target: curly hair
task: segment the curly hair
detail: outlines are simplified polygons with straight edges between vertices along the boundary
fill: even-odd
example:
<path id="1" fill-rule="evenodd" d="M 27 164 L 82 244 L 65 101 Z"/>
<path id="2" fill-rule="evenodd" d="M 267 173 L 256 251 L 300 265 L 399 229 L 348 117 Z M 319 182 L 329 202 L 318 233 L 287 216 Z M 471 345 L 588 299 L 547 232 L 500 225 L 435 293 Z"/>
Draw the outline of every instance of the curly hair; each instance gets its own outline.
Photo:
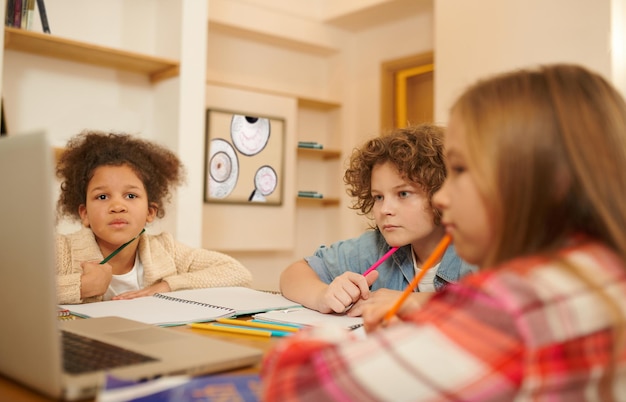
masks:
<path id="1" fill-rule="evenodd" d="M 347 193 L 354 198 L 350 209 L 360 210 L 361 214 L 366 215 L 370 213 L 374 204 L 374 200 L 371 194 L 371 174 L 374 166 L 388 162 L 392 163 L 404 178 L 422 188 L 428 196 L 431 208 L 434 212 L 434 222 L 439 225 L 440 214 L 432 204 L 432 197 L 439 189 L 445 180 L 446 172 L 443 151 L 443 139 L 444 131 L 442 127 L 430 124 L 421 124 L 415 126 L 397 129 L 391 132 L 369 140 L 359 148 L 355 149 L 350 158 L 349 165 L 344 175 L 344 182 L 347 186 Z"/>
<path id="2" fill-rule="evenodd" d="M 66 216 L 76 219 L 80 219 L 78 212 L 79 206 L 86 203 L 87 188 L 96 168 L 103 166 L 116 166 L 127 165 L 136 173 L 146 188 L 149 205 L 155 206 L 157 210 L 157 217 L 162 218 L 165 214 L 164 204 L 171 199 L 171 187 L 181 185 L 184 181 L 184 168 L 178 157 L 171 151 L 152 142 L 127 134 L 120 134 L 95 131 L 84 131 L 69 140 L 58 162 L 56 169 L 56 175 L 61 181 L 61 190 L 57 205 L 57 209 L 60 216 Z"/>

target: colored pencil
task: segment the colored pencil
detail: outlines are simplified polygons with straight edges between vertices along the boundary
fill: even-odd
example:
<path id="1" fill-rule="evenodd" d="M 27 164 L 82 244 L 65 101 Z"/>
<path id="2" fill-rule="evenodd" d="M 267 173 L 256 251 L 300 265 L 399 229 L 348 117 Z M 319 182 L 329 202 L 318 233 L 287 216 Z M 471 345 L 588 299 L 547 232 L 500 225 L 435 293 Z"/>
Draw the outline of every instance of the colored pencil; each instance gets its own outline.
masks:
<path id="1" fill-rule="evenodd" d="M 398 311 L 403 303 L 417 286 L 425 274 L 444 253 L 451 241 L 451 238 L 447 233 L 438 244 L 433 252 L 425 262 L 421 269 L 420 273 L 416 275 L 393 306 L 386 314 L 383 319 L 383 325 L 385 325 Z"/>
<path id="2" fill-rule="evenodd" d="M 253 328 L 270 329 L 291 332 L 296 332 L 300 329 L 291 326 L 269 323 L 265 323 L 256 321 L 248 321 L 235 319 L 225 318 L 218 318 L 216 321 L 219 323 L 235 325 L 236 326 L 252 327 Z"/>
<path id="3" fill-rule="evenodd" d="M 136 236 L 127 242 L 123 244 L 105 258 L 99 263 L 101 265 L 106 263 L 116 255 L 122 250 L 136 239 L 142 234 L 146 231 L 144 227 L 141 232 Z"/>
<path id="4" fill-rule="evenodd" d="M 242 328 L 230 326 L 219 326 L 214 324 L 190 323 L 191 328 L 215 331 L 248 335 L 260 336 L 265 337 L 272 337 L 272 332 L 268 330 L 263 330 L 248 328 Z"/>
<path id="5" fill-rule="evenodd" d="M 398 250 L 398 247 L 393 247 L 386 253 L 377 261 L 369 268 L 363 273 L 363 276 L 365 276 L 374 270 L 396 251 Z"/>

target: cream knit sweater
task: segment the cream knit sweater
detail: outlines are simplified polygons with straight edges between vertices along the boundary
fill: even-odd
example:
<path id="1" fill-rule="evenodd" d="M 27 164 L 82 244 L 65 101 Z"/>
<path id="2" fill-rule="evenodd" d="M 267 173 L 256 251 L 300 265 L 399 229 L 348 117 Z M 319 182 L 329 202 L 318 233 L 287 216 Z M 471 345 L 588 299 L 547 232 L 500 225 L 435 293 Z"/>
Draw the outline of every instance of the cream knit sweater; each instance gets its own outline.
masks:
<path id="1" fill-rule="evenodd" d="M 158 235 L 143 234 L 139 237 L 138 254 L 144 268 L 143 282 L 146 287 L 162 280 L 168 283 L 172 291 L 191 288 L 234 286 L 251 286 L 252 274 L 240 263 L 231 257 L 221 253 L 204 249 L 191 248 L 175 241 L 170 233 L 162 233 Z M 74 304 L 101 301 L 102 297 L 92 297 L 84 300 L 80 298 L 80 290 L 82 270 L 81 263 L 85 261 L 101 261 L 103 257 L 96 242 L 93 232 L 86 227 L 76 232 L 66 235 L 58 234 L 56 240 L 57 296 L 59 304 Z"/>

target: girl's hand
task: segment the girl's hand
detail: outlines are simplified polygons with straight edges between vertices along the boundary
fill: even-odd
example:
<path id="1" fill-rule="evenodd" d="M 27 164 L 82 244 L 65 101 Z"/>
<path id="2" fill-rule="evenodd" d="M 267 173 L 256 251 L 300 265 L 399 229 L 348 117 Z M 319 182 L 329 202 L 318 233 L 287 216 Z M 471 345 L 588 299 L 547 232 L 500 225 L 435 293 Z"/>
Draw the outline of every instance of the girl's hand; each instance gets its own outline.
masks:
<path id="1" fill-rule="evenodd" d="M 86 261 L 81 264 L 84 273 L 81 276 L 81 300 L 90 297 L 103 295 L 106 291 L 112 278 L 112 266 L 107 263 L 102 265 L 95 261 Z"/>
<path id="2" fill-rule="evenodd" d="M 380 289 L 372 293 L 370 300 L 364 301 L 360 301 L 353 307 L 359 307 L 358 312 L 362 312 L 363 319 L 366 332 L 372 332 L 383 326 L 383 320 L 388 311 L 392 308 L 403 292 L 386 289 Z M 421 308 L 435 293 L 433 292 L 417 292 L 410 295 L 404 302 L 394 317 L 386 324 L 392 325 L 400 320 L 403 316 Z M 362 303 L 360 307 L 356 305 Z"/>
<path id="3" fill-rule="evenodd" d="M 162 293 L 172 291 L 168 283 L 164 281 L 162 281 L 153 285 L 140 290 L 132 291 L 123 293 L 113 297 L 112 300 L 132 299 L 140 297 L 149 296 L 153 295 L 157 293 Z"/>

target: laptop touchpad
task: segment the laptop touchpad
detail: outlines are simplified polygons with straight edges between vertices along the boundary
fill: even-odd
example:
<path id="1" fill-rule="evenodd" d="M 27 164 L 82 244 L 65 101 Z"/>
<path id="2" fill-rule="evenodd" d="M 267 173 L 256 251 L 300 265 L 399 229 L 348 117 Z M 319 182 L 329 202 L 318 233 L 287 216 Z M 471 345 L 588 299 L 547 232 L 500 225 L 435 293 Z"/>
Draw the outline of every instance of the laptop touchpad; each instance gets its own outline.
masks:
<path id="1" fill-rule="evenodd" d="M 164 331 L 157 328 L 147 328 L 143 329 L 136 329 L 124 331 L 119 331 L 108 333 L 107 335 L 141 344 L 156 343 L 166 342 L 180 340 L 180 334 L 173 331 Z"/>

